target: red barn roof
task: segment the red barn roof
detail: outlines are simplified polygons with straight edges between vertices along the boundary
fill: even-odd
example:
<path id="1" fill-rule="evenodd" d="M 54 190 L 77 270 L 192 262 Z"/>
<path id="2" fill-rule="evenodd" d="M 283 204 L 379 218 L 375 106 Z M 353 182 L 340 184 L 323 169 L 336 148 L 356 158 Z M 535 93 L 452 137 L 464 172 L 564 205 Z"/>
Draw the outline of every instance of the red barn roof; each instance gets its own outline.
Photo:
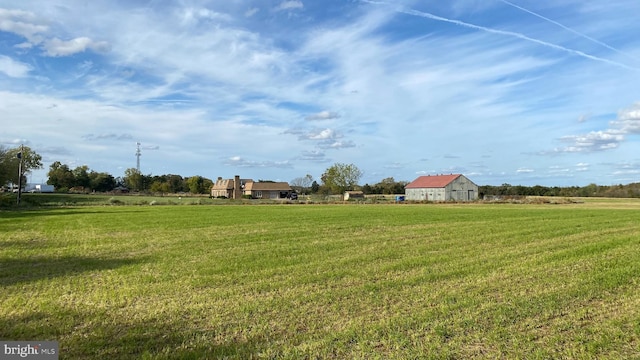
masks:
<path id="1" fill-rule="evenodd" d="M 406 188 L 443 188 L 462 175 L 460 174 L 452 174 L 450 175 L 444 175 L 422 176 L 418 177 L 417 179 L 407 185 Z"/>

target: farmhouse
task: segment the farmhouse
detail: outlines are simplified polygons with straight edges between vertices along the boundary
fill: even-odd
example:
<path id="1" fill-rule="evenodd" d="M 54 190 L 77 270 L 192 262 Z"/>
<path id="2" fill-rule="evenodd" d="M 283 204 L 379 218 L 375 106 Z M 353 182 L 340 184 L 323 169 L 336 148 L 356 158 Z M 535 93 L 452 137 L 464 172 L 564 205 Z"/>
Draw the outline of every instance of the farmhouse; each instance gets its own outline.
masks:
<path id="1" fill-rule="evenodd" d="M 237 175 L 232 179 L 224 179 L 219 177 L 212 187 L 211 192 L 211 197 L 223 197 L 233 199 L 240 199 L 244 196 L 248 196 L 255 199 L 284 199 L 290 197 L 292 190 L 288 183 L 284 182 L 256 182 L 251 179 L 242 179 Z"/>
<path id="2" fill-rule="evenodd" d="M 215 198 L 221 197 L 233 199 L 240 199 L 242 196 L 242 191 L 247 181 L 253 181 L 249 179 L 242 179 L 237 175 L 232 179 L 223 179 L 222 177 L 218 177 L 211 189 L 211 196 Z"/>
<path id="3" fill-rule="evenodd" d="M 245 186 L 243 193 L 245 195 L 249 195 L 255 199 L 282 199 L 289 198 L 292 190 L 288 183 L 284 182 L 257 182 L 249 181 Z"/>
<path id="4" fill-rule="evenodd" d="M 449 175 L 439 175 L 423 176 L 419 177 L 405 187 L 405 195 L 407 200 L 451 201 L 472 201 L 478 199 L 478 186 L 461 174 L 453 174 Z"/>

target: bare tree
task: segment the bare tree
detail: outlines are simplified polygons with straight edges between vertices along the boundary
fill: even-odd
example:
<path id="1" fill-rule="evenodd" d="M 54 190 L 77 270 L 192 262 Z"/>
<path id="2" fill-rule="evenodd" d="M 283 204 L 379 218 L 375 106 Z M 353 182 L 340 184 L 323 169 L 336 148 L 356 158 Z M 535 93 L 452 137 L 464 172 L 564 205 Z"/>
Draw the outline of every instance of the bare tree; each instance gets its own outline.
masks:
<path id="1" fill-rule="evenodd" d="M 291 181 L 289 185 L 297 192 L 303 194 L 309 192 L 309 191 L 314 180 L 312 176 L 308 174 L 303 177 L 299 177 L 292 180 Z"/>

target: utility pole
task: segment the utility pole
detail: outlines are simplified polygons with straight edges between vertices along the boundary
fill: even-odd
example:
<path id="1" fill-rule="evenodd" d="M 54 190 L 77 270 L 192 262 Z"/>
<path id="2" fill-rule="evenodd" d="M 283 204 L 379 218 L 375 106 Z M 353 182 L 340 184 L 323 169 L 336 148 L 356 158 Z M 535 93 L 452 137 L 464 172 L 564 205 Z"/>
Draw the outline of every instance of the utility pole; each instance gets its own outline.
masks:
<path id="1" fill-rule="evenodd" d="M 23 158 L 23 154 L 24 150 L 23 145 L 21 145 L 20 150 L 20 151 L 17 155 L 17 156 L 19 160 L 18 183 L 17 205 L 20 205 L 22 189 L 22 176 Z"/>

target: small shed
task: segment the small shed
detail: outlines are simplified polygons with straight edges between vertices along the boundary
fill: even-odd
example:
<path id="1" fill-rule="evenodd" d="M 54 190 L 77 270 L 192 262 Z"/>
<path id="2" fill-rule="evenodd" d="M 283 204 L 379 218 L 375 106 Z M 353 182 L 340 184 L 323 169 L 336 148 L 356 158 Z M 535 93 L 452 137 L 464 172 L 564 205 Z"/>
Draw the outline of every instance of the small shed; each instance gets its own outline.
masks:
<path id="1" fill-rule="evenodd" d="M 363 192 L 361 191 L 346 191 L 344 194 L 344 200 L 364 199 L 365 197 Z"/>
<path id="2" fill-rule="evenodd" d="M 478 186 L 463 175 L 459 174 L 451 174 L 449 175 L 435 175 L 421 176 L 416 179 L 405 187 L 405 192 L 406 200 L 423 201 L 473 201 L 478 199 Z"/>

